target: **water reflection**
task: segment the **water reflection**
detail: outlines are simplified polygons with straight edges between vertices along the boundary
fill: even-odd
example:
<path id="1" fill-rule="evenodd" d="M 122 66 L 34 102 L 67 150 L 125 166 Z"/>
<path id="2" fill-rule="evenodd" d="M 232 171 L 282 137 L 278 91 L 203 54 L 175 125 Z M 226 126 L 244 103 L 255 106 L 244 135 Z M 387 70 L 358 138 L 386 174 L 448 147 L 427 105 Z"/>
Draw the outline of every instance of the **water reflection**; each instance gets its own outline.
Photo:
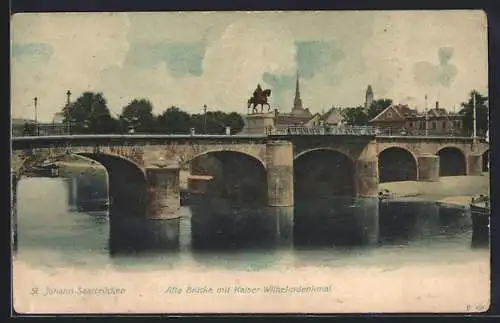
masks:
<path id="1" fill-rule="evenodd" d="M 379 235 L 379 230 L 378 226 L 379 218 L 379 207 L 378 199 L 364 198 L 339 197 L 335 198 L 304 199 L 296 201 L 295 206 L 294 219 L 295 223 L 294 228 L 294 236 L 295 246 L 300 247 L 322 246 L 365 245 L 378 241 Z"/>
<path id="2" fill-rule="evenodd" d="M 141 251 L 136 242 L 148 239 L 143 229 L 146 220 L 135 217 L 117 216 L 101 211 L 80 212 L 67 208 L 71 199 L 67 198 L 73 182 L 65 179 L 32 178 L 20 180 L 18 188 L 18 230 L 19 254 L 37 263 L 109 264 L 126 269 L 134 269 L 141 266 L 157 266 L 161 268 L 172 268 L 180 264 L 196 264 L 204 266 L 240 270 L 257 270 L 279 265 L 298 267 L 314 263 L 320 266 L 337 266 L 350 262 L 360 264 L 380 261 L 389 262 L 399 259 L 423 259 L 433 252 L 439 253 L 441 258 L 447 259 L 464 257 L 464 252 L 470 251 L 472 237 L 470 211 L 466 208 L 428 202 L 404 201 L 386 201 L 379 204 L 378 200 L 345 198 L 297 201 L 294 208 L 279 209 L 263 207 L 243 208 L 227 200 L 205 200 L 199 198 L 189 207 L 182 207 L 178 223 L 171 222 L 173 227 L 177 226 L 178 242 L 177 247 L 168 246 L 169 251 Z M 365 242 L 377 236 L 377 246 Z"/>
<path id="3" fill-rule="evenodd" d="M 423 239 L 437 235 L 439 232 L 440 207 L 434 202 L 400 201 L 384 201 L 380 203 L 380 222 L 381 242 L 391 244 L 406 244 L 412 240 Z"/>

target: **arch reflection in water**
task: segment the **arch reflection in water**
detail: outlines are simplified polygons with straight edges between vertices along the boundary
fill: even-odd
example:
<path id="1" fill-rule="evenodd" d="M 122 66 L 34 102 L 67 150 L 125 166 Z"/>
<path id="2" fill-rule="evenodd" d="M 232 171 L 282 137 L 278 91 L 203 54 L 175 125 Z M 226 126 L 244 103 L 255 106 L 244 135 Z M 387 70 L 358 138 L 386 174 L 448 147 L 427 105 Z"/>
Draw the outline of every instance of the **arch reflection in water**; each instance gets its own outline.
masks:
<path id="1" fill-rule="evenodd" d="M 303 199 L 296 201 L 295 210 L 294 242 L 296 247 L 328 246 L 360 246 L 372 244 L 378 242 L 378 220 L 379 214 L 378 203 L 378 199 L 373 198 L 339 197 L 337 198 Z"/>
<path id="2" fill-rule="evenodd" d="M 280 231 L 280 215 L 267 206 L 267 184 L 266 171 L 263 165 L 259 160 L 243 153 L 231 152 L 211 152 L 199 156 L 191 161 L 191 175 L 203 175 L 211 177 L 202 191 L 190 191 L 191 228 L 192 245 L 194 249 L 230 249 L 234 248 L 272 246 L 276 244 Z"/>
<path id="3" fill-rule="evenodd" d="M 435 236 L 440 233 L 440 210 L 438 205 L 433 202 L 407 201 L 382 201 L 380 204 L 380 229 L 381 243 L 398 244 L 405 244 L 414 240 L 420 240 Z"/>
<path id="4" fill-rule="evenodd" d="M 338 151 L 326 149 L 318 149 L 299 155 L 294 161 L 294 198 L 295 202 L 294 229 L 295 243 L 300 246 L 313 245 L 364 245 L 378 242 L 378 198 L 372 198 L 356 197 L 355 171 L 354 162 L 346 155 Z"/>
<path id="5" fill-rule="evenodd" d="M 19 256 L 37 264 L 47 263 L 51 265 L 59 263 L 92 264 L 110 263 L 119 267 L 134 268 L 139 265 L 147 267 L 150 262 L 165 268 L 180 265 L 192 266 L 196 263 L 206 266 L 218 266 L 218 261 L 223 267 L 245 270 L 254 270 L 265 267 L 284 266 L 316 263 L 320 264 L 343 263 L 347 261 L 360 262 L 359 257 L 369 257 L 373 261 L 389 258 L 393 255 L 392 246 L 407 245 L 406 258 L 412 258 L 414 246 L 423 246 L 428 250 L 440 250 L 442 257 L 463 254 L 471 246 L 472 236 L 470 213 L 467 209 L 449 205 L 439 205 L 433 202 L 409 201 L 392 201 L 382 202 L 379 207 L 380 235 L 380 245 L 374 246 L 341 248 L 346 245 L 355 245 L 363 238 L 353 229 L 357 224 L 354 217 L 338 216 L 343 213 L 353 215 L 356 199 L 325 200 L 324 205 L 313 208 L 305 204 L 302 209 L 295 207 L 295 248 L 292 244 L 280 245 L 281 235 L 272 235 L 278 231 L 279 221 L 274 222 L 264 218 L 266 208 L 258 209 L 248 208 L 245 212 L 252 223 L 247 231 L 242 224 L 238 234 L 230 234 L 235 229 L 226 223 L 226 235 L 233 240 L 217 236 L 217 227 L 223 227 L 220 223 L 210 224 L 209 216 L 221 216 L 216 208 L 211 211 L 201 207 L 193 212 L 192 217 L 200 214 L 199 220 L 205 225 L 198 229 L 196 220 L 191 222 L 190 208 L 181 208 L 181 228 L 179 235 L 180 246 L 177 253 L 163 252 L 162 256 L 144 249 L 140 254 L 136 253 L 120 256 L 113 254 L 113 259 L 109 259 L 109 221 L 104 213 L 80 213 L 68 211 L 65 198 L 68 182 L 61 179 L 32 178 L 20 180 L 18 191 Z M 196 237 L 191 241 L 191 232 L 195 235 L 201 232 L 206 234 L 202 238 L 209 240 L 201 248 L 191 247 L 191 242 L 195 243 Z M 241 211 L 236 207 L 230 208 L 230 200 L 215 205 L 223 205 L 228 213 Z M 240 243 L 240 236 L 246 237 L 247 243 Z M 366 203 L 367 211 L 371 212 L 369 206 L 371 202 Z M 263 239 L 268 228 L 268 240 Z M 259 219 L 258 212 L 263 214 L 259 221 L 252 218 Z M 214 230 L 205 230 L 211 225 Z"/>

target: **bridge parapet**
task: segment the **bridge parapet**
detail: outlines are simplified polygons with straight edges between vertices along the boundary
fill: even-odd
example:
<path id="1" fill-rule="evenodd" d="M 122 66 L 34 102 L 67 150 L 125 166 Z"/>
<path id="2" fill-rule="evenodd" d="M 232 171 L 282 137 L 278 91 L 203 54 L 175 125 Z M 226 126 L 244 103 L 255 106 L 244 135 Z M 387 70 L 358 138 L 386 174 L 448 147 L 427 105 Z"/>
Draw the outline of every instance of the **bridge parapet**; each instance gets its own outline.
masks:
<path id="1" fill-rule="evenodd" d="M 288 135 L 292 136 L 297 135 L 310 135 L 314 136 L 321 135 L 337 135 L 344 136 L 342 135 L 355 136 L 373 136 L 377 133 L 375 127 L 363 126 L 318 126 L 314 127 L 300 126 L 284 126 L 286 127 L 268 128 L 266 134 L 273 136 L 283 136 Z"/>

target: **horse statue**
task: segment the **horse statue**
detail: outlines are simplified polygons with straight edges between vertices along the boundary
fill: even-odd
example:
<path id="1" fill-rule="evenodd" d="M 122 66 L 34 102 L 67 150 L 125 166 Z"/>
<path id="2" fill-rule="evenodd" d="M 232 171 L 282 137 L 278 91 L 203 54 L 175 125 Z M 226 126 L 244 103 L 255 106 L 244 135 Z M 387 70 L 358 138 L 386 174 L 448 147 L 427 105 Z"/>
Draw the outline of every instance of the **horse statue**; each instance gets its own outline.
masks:
<path id="1" fill-rule="evenodd" d="M 270 97 L 271 93 L 271 89 L 262 90 L 261 86 L 259 84 L 254 92 L 252 97 L 248 100 L 248 106 L 247 108 L 249 112 L 251 107 L 252 109 L 252 113 L 256 113 L 259 112 L 257 108 L 260 104 L 261 108 L 260 112 L 262 113 L 265 105 L 266 106 L 268 107 L 268 112 L 272 111 L 271 110 L 270 104 L 268 102 L 268 97 Z"/>

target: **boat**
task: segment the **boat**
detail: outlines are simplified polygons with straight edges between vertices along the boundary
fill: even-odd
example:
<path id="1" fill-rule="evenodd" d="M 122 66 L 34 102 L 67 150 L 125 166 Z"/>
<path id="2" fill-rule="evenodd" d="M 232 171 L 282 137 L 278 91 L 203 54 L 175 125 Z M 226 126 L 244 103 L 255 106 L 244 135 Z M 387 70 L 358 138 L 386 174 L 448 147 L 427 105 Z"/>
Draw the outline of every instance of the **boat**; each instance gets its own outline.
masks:
<path id="1" fill-rule="evenodd" d="M 40 164 L 32 167 L 30 168 L 29 174 L 34 177 L 58 177 L 59 175 L 59 167 L 55 162 L 45 161 Z"/>
<path id="2" fill-rule="evenodd" d="M 480 245 L 489 244 L 490 230 L 490 213 L 491 213 L 489 196 L 481 195 L 478 197 L 472 198 L 470 205 L 471 217 L 472 222 L 473 234 L 472 240 L 474 245 Z"/>
<path id="3" fill-rule="evenodd" d="M 378 197 L 380 202 L 388 200 L 390 200 L 393 196 L 389 190 L 385 189 L 383 189 L 383 190 L 379 192 Z"/>

